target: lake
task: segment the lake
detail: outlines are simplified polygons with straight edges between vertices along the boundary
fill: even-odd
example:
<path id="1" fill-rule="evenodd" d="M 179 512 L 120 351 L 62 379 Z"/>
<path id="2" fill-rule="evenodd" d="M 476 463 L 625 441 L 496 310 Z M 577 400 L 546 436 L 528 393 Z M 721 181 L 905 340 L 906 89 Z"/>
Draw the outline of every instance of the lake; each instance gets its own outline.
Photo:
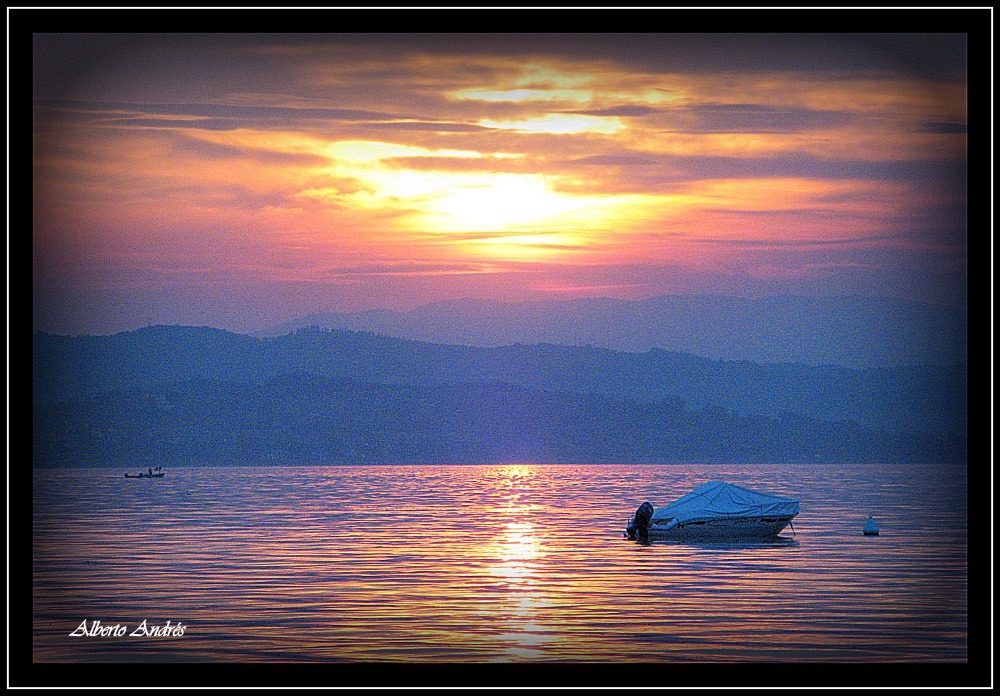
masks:
<path id="1" fill-rule="evenodd" d="M 354 466 L 319 468 L 167 468 L 165 479 L 127 480 L 120 469 L 46 469 L 33 471 L 33 660 L 37 662 L 595 662 L 964 662 L 968 656 L 966 467 L 838 465 L 517 465 L 466 466 Z M 707 481 L 719 480 L 799 500 L 802 511 L 777 542 L 750 544 L 637 543 L 622 538 L 627 519 L 644 499 L 660 507 Z M 127 626 L 122 636 L 69 636 L 97 620 L 104 626 Z M 145 629 L 183 626 L 183 635 L 132 635 L 146 621 Z M 876 516 L 882 534 L 865 538 L 861 530 L 870 513 Z"/>

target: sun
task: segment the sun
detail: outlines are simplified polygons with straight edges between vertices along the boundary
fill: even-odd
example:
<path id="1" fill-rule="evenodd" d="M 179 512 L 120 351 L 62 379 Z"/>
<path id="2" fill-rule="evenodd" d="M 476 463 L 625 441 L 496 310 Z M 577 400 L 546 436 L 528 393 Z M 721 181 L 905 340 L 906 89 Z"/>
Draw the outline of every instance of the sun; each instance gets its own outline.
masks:
<path id="1" fill-rule="evenodd" d="M 451 187 L 440 191 L 427 202 L 427 215 L 433 219 L 425 221 L 444 230 L 498 231 L 538 224 L 580 211 L 588 205 L 587 201 L 551 191 L 541 175 L 486 174 L 458 177 Z"/>
<path id="2" fill-rule="evenodd" d="M 371 141 L 345 141 L 325 144 L 321 151 L 330 163 L 316 172 L 315 181 L 329 180 L 333 185 L 306 189 L 295 195 L 300 198 L 326 202 L 332 210 L 381 215 L 392 211 L 391 227 L 380 228 L 420 254 L 429 250 L 452 257 L 494 261 L 549 261 L 590 254 L 597 243 L 642 208 L 634 196 L 585 193 L 578 181 L 560 174 L 503 170 L 515 156 L 505 153 L 484 153 L 471 150 L 432 149 Z"/>
<path id="3" fill-rule="evenodd" d="M 402 211 L 414 230 L 437 230 L 442 232 L 523 231 L 524 225 L 552 224 L 558 226 L 560 218 L 579 213 L 595 203 L 589 198 L 556 191 L 557 177 L 534 173 L 517 173 L 489 170 L 489 164 L 507 159 L 502 155 L 478 153 L 474 151 L 439 150 L 365 141 L 330 143 L 322 152 L 332 160 L 320 173 L 336 181 L 354 181 L 356 192 L 344 195 L 335 186 L 301 191 L 298 196 L 323 200 L 360 209 Z M 467 171 L 467 164 L 471 159 L 484 162 L 483 171 Z M 439 167 L 423 169 L 419 163 L 433 159 Z"/>

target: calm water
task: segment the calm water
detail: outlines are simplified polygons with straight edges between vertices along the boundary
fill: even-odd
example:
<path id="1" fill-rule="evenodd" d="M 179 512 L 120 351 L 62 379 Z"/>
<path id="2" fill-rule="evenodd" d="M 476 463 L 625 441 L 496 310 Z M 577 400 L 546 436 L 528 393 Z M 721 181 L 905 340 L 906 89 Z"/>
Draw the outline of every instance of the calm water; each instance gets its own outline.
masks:
<path id="1" fill-rule="evenodd" d="M 967 547 L 965 469 L 832 466 L 610 466 L 492 465 L 236 469 L 171 468 L 163 480 L 125 480 L 120 470 L 35 470 L 33 498 L 33 655 L 35 661 L 795 661 L 965 661 L 967 657 Z M 746 545 L 637 544 L 621 538 L 628 517 L 644 499 L 661 506 L 709 480 L 722 480 L 801 500 L 801 513 L 777 543 Z M 110 625 L 184 626 L 183 637 L 69 637 L 82 621 Z M 881 537 L 863 537 L 860 530 L 871 512 L 881 524 Z"/>

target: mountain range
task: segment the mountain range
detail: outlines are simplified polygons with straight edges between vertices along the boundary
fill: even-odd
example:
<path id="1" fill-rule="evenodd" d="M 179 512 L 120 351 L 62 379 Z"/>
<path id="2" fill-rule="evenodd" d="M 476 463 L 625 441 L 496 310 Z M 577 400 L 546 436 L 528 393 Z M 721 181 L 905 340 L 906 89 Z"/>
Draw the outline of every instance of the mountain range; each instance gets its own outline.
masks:
<path id="1" fill-rule="evenodd" d="M 753 299 L 707 295 L 672 295 L 634 301 L 602 298 L 512 303 L 467 299 L 431 303 L 406 312 L 383 311 L 314 314 L 264 329 L 255 336 L 279 336 L 307 326 L 370 332 L 434 343 L 487 347 L 543 343 L 595 347 L 618 351 L 643 352 L 655 348 L 722 360 L 840 366 L 857 368 L 908 365 L 954 365 L 966 363 L 966 310 L 900 299 L 858 297 L 808 297 L 782 296 Z"/>
<path id="2" fill-rule="evenodd" d="M 361 332 L 307 328 L 264 339 L 205 327 L 160 326 L 106 336 L 58 336 L 36 332 L 33 338 L 33 449 L 35 466 L 108 462 L 349 463 L 537 461 L 617 462 L 752 461 L 903 461 L 965 459 L 967 374 L 964 366 L 903 366 L 872 369 L 716 360 L 658 349 L 636 352 L 544 344 L 487 348 L 426 343 Z"/>

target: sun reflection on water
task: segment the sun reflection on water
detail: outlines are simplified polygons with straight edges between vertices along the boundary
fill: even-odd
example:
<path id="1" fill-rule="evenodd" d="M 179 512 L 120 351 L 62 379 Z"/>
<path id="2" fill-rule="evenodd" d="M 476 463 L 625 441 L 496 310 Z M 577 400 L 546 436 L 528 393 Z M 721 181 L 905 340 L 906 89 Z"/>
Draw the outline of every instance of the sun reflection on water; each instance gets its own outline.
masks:
<path id="1" fill-rule="evenodd" d="M 910 470 L 898 489 L 848 466 L 673 470 L 665 467 L 518 465 L 463 467 L 332 467 L 306 478 L 297 470 L 247 470 L 236 480 L 219 469 L 176 468 L 168 478 L 140 488 L 107 470 L 34 472 L 33 551 L 34 661 L 430 661 L 469 662 L 746 660 L 961 661 L 966 657 L 967 552 L 964 516 L 965 481 L 935 468 Z M 663 499 L 688 486 L 691 478 L 723 475 L 758 485 L 793 477 L 808 505 L 794 543 L 749 545 L 639 545 L 622 539 L 619 512 L 658 492 Z M 180 621 L 188 628 L 181 641 L 82 641 L 67 636 L 85 617 L 124 623 Z M 863 538 L 857 512 L 877 504 L 885 523 L 882 537 Z M 156 509 L 155 534 L 151 534 L 150 511 Z"/>
<path id="2" fill-rule="evenodd" d="M 484 548 L 488 574 L 503 587 L 502 591 L 491 611 L 497 632 L 494 638 L 504 651 L 492 661 L 500 662 L 537 658 L 543 655 L 541 647 L 554 639 L 550 628 L 542 622 L 541 613 L 549 603 L 543 595 L 544 589 L 541 576 L 541 567 L 546 556 L 540 535 L 542 530 L 536 522 L 538 506 L 527 501 L 537 468 L 525 464 L 502 467 L 496 472 L 498 488 L 502 491 L 503 500 L 494 512 L 501 527 L 493 542 Z"/>

